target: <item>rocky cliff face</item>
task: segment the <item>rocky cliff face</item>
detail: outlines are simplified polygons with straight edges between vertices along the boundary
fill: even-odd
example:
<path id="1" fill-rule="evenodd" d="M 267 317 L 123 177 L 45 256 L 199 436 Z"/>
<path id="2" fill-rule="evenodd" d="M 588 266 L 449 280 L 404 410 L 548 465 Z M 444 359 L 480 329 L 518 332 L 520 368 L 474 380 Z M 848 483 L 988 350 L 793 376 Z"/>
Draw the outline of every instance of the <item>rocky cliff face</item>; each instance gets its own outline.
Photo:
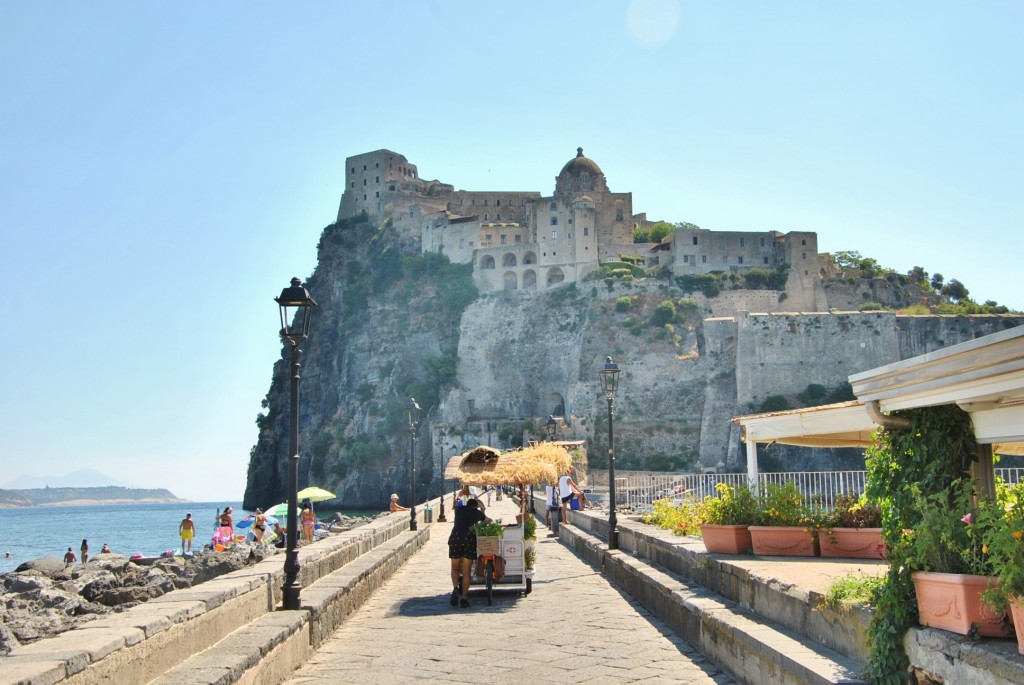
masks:
<path id="1" fill-rule="evenodd" d="M 392 491 L 411 499 L 410 451 L 415 450 L 417 500 L 438 495 L 443 464 L 452 454 L 484 443 L 504 449 L 541 436 L 548 415 L 567 417 L 559 438 L 587 441 L 591 465 L 600 469 L 606 460 L 607 408 L 596 372 L 610 354 L 623 370 L 614 412 L 618 469 L 681 470 L 723 464 L 730 469 L 745 469 L 737 428 L 728 419 L 758 410 L 765 399 L 782 393 L 793 406 L 839 399 L 843 377 L 860 370 L 862 349 L 882 349 L 870 362 L 887 363 L 934 348 L 934 317 L 897 318 L 851 312 L 836 314 L 711 317 L 716 303 L 658 280 L 585 281 L 580 284 L 532 291 L 508 291 L 482 296 L 475 290 L 469 265 L 453 265 L 438 253 L 423 254 L 387 222 L 379 227 L 356 217 L 325 228 L 319 247 L 318 266 L 306 285 L 318 302 L 310 338 L 302 347 L 299 454 L 299 483 L 320 485 L 338 494 L 337 507 L 384 508 Z M 249 468 L 244 507 L 268 506 L 286 499 L 290 363 L 285 348 L 274 370 Z M 944 345 L 1024 322 L 1020 317 L 946 317 L 957 321 L 940 326 Z M 803 449 L 800 464 L 783 455 L 788 468 L 859 468 L 860 453 Z M 406 404 L 411 396 L 423 407 L 412 448 Z M 866 345 L 844 345 L 847 330 L 860 331 Z M 806 365 L 794 358 L 795 350 L 814 350 Z M 814 384 L 826 391 L 797 396 Z M 786 379 L 784 391 L 775 388 L 780 376 Z M 922 349 L 905 342 L 926 339 Z M 873 344 L 878 336 L 892 344 Z"/>

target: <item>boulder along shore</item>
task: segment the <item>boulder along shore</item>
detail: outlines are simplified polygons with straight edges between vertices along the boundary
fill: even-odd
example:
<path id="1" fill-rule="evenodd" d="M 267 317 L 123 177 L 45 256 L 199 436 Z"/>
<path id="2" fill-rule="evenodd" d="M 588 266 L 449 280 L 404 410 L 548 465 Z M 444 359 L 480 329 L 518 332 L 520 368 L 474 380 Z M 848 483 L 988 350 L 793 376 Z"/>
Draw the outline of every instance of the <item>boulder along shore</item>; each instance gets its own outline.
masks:
<path id="1" fill-rule="evenodd" d="M 57 635 L 106 614 L 121 611 L 176 589 L 192 587 L 222 575 L 256 563 L 284 551 L 271 545 L 262 546 L 238 542 L 225 551 L 217 552 L 207 547 L 188 557 L 183 556 L 132 559 L 120 554 L 97 554 L 84 564 L 65 565 L 61 559 L 49 557 L 26 562 L 14 571 L 0 575 L 0 655 L 7 655 L 13 647 Z M 356 518 L 335 514 L 331 534 L 348 531 L 374 519 Z"/>

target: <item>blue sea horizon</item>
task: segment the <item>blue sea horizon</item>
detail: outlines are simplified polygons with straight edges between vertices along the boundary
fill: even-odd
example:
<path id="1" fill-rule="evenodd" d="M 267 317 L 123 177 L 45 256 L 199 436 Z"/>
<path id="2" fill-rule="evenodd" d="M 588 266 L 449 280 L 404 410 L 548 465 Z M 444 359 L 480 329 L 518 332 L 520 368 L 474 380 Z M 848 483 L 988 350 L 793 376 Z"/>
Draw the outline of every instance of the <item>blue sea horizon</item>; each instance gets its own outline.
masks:
<path id="1" fill-rule="evenodd" d="M 186 513 L 191 513 L 198 529 L 192 547 L 199 550 L 212 538 L 216 515 L 229 505 L 234 509 L 236 523 L 248 515 L 239 502 L 215 502 L 130 503 L 81 506 L 48 506 L 0 508 L 5 521 L 5 530 L 10 531 L 0 544 L 0 572 L 10 572 L 26 561 L 46 557 L 62 559 L 69 546 L 81 563 L 80 549 L 83 539 L 88 540 L 90 559 L 97 555 L 106 542 L 115 554 L 157 556 L 168 550 L 180 554 L 181 548 L 178 527 Z M 324 510 L 316 512 L 321 519 L 337 511 L 350 516 L 374 516 L 380 512 L 363 510 Z"/>

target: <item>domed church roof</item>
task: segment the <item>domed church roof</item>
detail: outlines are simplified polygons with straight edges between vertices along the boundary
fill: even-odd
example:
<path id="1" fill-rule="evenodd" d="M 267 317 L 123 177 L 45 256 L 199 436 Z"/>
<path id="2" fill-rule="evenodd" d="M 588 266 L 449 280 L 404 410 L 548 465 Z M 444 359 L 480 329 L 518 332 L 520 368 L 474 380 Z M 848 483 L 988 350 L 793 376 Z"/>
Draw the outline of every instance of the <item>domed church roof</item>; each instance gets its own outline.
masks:
<path id="1" fill-rule="evenodd" d="M 556 180 L 555 195 L 572 195 L 587 192 L 608 192 L 605 176 L 597 163 L 583 155 L 583 147 L 578 147 L 576 156 L 564 165 Z"/>

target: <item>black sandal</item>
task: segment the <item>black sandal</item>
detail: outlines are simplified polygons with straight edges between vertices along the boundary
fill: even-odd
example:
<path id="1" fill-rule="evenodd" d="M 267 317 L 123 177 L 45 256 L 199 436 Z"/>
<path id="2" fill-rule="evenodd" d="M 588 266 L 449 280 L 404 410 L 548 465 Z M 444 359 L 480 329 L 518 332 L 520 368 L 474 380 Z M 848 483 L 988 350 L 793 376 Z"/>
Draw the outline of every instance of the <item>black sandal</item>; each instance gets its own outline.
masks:
<path id="1" fill-rule="evenodd" d="M 461 608 L 465 608 L 469 607 L 469 604 L 468 599 L 461 599 L 460 602 L 460 606 Z"/>
<path id="2" fill-rule="evenodd" d="M 453 607 L 458 605 L 459 601 L 459 588 L 454 588 L 451 595 L 450 599 L 450 603 Z"/>

